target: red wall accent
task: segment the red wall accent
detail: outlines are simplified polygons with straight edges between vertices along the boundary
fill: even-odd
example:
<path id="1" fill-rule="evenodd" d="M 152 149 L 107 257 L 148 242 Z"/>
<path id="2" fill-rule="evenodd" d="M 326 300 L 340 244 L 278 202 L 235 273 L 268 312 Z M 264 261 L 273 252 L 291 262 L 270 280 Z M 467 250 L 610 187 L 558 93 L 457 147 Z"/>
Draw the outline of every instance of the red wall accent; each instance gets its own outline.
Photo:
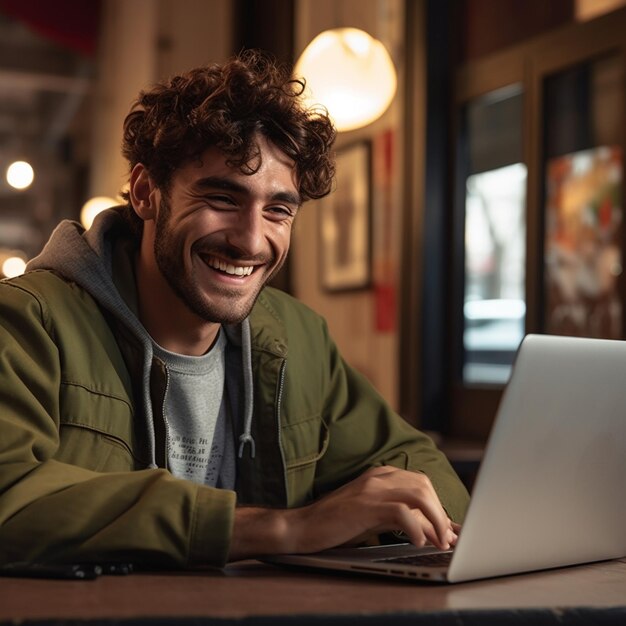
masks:
<path id="1" fill-rule="evenodd" d="M 33 31 L 46 38 L 58 44 L 87 56 L 93 56 L 96 50 L 99 27 L 100 9 L 100 0 L 56 0 L 52 2 L 48 0 L 0 0 L 0 12 L 24 23 Z"/>

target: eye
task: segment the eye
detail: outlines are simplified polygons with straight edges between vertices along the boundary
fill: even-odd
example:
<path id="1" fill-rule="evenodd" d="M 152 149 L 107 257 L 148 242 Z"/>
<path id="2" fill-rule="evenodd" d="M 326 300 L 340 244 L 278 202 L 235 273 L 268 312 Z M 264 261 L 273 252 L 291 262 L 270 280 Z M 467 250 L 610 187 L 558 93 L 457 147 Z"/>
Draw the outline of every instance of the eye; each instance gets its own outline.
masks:
<path id="1" fill-rule="evenodd" d="M 294 216 L 295 210 L 283 205 L 277 205 L 275 206 L 269 206 L 266 210 L 273 218 L 277 220 L 290 218 Z"/>
<path id="2" fill-rule="evenodd" d="M 232 198 L 226 195 L 212 195 L 207 198 L 210 204 L 215 205 L 221 206 L 232 207 L 236 205 L 236 204 Z"/>

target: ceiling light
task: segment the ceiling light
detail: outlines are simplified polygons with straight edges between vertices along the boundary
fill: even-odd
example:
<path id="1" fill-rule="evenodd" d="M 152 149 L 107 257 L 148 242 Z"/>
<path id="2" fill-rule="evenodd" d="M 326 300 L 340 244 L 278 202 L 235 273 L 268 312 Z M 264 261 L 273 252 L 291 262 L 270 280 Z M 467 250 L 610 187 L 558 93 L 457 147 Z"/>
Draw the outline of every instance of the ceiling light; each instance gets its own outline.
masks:
<path id="1" fill-rule="evenodd" d="M 34 172 L 32 167 L 27 161 L 15 161 L 6 169 L 6 179 L 9 185 L 14 188 L 20 190 L 28 188 L 32 183 L 34 179 Z"/>
<path id="2" fill-rule="evenodd" d="M 382 43 L 365 32 L 354 28 L 338 28 L 322 32 L 307 46 L 295 66 L 296 77 L 304 77 L 308 86 L 304 96 L 307 105 L 321 104 L 326 107 L 338 130 L 345 131 L 362 127 L 374 121 L 384 113 L 393 99 L 397 85 L 396 71 L 388 52 Z"/>

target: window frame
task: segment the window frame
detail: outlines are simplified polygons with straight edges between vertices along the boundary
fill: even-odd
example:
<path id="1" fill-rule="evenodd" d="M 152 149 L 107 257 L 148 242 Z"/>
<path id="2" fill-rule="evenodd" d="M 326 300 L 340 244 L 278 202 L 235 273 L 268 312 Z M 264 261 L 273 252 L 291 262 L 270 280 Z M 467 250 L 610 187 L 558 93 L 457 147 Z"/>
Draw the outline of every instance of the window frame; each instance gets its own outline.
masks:
<path id="1" fill-rule="evenodd" d="M 434 184 L 429 173 L 432 142 L 446 138 L 446 132 L 432 134 L 430 113 L 425 113 L 419 88 L 433 84 L 429 77 L 423 77 L 424 65 L 431 71 L 429 58 L 424 60 L 424 47 L 408 48 L 407 70 L 418 76 L 407 74 L 407 132 L 406 209 L 403 248 L 404 267 L 411 268 L 402 278 L 404 297 L 401 322 L 400 383 L 401 412 L 411 422 L 424 428 L 441 432 L 447 438 L 484 441 L 488 438 L 504 386 L 481 384 L 462 385 L 458 373 L 462 367 L 463 296 L 464 292 L 464 190 L 457 189 L 456 178 L 459 164 L 460 110 L 469 101 L 514 83 L 521 83 L 523 91 L 523 157 L 527 167 L 526 196 L 526 333 L 541 333 L 543 328 L 544 213 L 543 148 L 543 80 L 551 74 L 610 53 L 618 53 L 626 76 L 626 7 L 587 22 L 569 24 L 483 58 L 473 60 L 452 71 L 451 91 L 448 95 L 447 159 L 438 157 Z M 408 13 L 407 32 L 430 32 L 432 18 L 421 12 Z M 430 255 L 434 251 L 444 266 L 433 281 L 428 275 L 432 263 L 425 251 L 425 242 L 430 242 Z M 619 287 L 625 303 L 622 326 L 626 338 L 626 277 L 622 274 Z M 445 211 L 443 221 L 429 223 L 428 211 Z M 626 156 L 626 131 L 619 140 Z M 448 32 L 448 44 L 456 34 Z M 438 104 L 446 105 L 440 93 Z M 622 180 L 626 187 L 626 170 Z M 415 189 L 421 181 L 424 188 Z"/>
<path id="2" fill-rule="evenodd" d="M 526 236 L 526 333 L 543 333 L 544 286 L 544 215 L 543 92 L 544 80 L 550 75 L 609 54 L 619 53 L 624 76 L 626 76 L 626 9 L 621 9 L 589 22 L 571 24 L 499 53 L 469 63 L 458 70 L 455 78 L 453 116 L 455 167 L 455 198 L 450 210 L 452 215 L 451 280 L 452 287 L 450 305 L 451 331 L 448 336 L 451 361 L 447 382 L 451 397 L 451 412 L 449 422 L 449 434 L 457 438 L 486 439 L 491 428 L 504 386 L 487 384 L 463 384 L 459 374 L 463 360 L 462 343 L 463 324 L 464 264 L 464 189 L 459 189 L 457 174 L 462 146 L 462 130 L 459 126 L 460 110 L 471 100 L 513 83 L 521 83 L 523 91 L 523 154 L 527 169 L 526 208 L 527 221 Z M 620 293 L 625 294 L 623 273 L 620 278 Z M 624 151 L 626 136 L 619 139 Z M 623 171 L 622 184 L 626 184 L 626 177 Z M 622 329 L 626 324 L 622 315 Z M 626 250 L 622 239 L 622 252 Z"/>

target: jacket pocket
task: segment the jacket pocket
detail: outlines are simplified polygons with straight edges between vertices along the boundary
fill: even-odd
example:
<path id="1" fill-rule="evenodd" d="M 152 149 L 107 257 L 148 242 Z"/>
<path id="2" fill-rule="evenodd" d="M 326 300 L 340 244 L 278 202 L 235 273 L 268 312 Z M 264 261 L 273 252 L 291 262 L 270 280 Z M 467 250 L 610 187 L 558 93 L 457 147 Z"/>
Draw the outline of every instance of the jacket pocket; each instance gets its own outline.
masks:
<path id="1" fill-rule="evenodd" d="M 82 426 L 78 427 L 62 424 L 60 431 L 60 445 L 55 460 L 98 472 L 115 472 L 132 471 L 138 468 L 138 464 L 127 445 L 121 440 L 111 437 L 87 427 Z"/>
<path id="2" fill-rule="evenodd" d="M 294 424 L 285 425 L 281 430 L 283 452 L 285 456 L 285 463 L 288 491 L 288 506 L 292 507 L 303 505 L 312 499 L 317 461 L 322 458 L 329 445 L 330 436 L 327 426 L 319 416 L 310 418 Z"/>
<path id="3" fill-rule="evenodd" d="M 127 399 L 96 392 L 76 384 L 61 384 L 60 442 L 56 460 L 103 472 L 132 470 L 145 466 L 137 457 L 133 410 Z"/>

